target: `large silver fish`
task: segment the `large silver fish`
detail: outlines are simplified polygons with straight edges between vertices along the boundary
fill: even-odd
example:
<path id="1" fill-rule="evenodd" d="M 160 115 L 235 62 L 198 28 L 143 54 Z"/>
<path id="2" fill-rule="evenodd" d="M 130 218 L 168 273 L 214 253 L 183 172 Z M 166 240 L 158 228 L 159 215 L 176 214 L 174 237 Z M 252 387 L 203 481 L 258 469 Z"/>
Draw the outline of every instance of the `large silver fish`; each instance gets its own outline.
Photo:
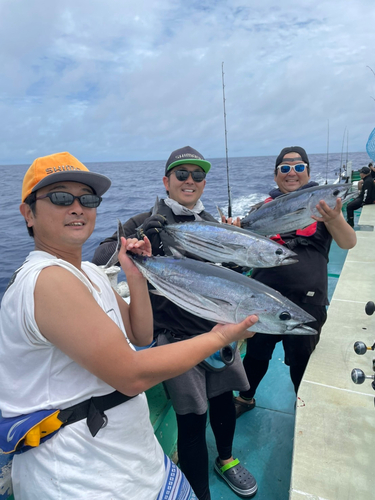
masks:
<path id="1" fill-rule="evenodd" d="M 231 270 L 216 265 L 187 258 L 163 257 L 144 257 L 137 255 L 129 254 L 140 271 L 155 288 L 159 292 L 180 307 L 193 314 L 218 323 L 237 323 L 249 315 L 256 314 L 259 320 L 252 329 L 256 331 L 271 334 L 316 334 L 315 330 L 305 325 L 315 319 L 278 292 L 263 284 Z"/>
<path id="2" fill-rule="evenodd" d="M 265 268 L 296 263 L 298 261 L 294 252 L 268 238 L 244 229 L 228 224 L 218 224 L 213 222 L 199 221 L 166 225 L 163 229 L 170 234 L 183 249 L 199 257 L 214 263 L 226 263 L 233 262 L 240 266 Z"/>
<path id="3" fill-rule="evenodd" d="M 250 212 L 245 218 L 241 220 L 241 227 L 253 231 L 262 235 L 274 235 L 280 233 L 285 233 L 299 229 L 303 229 L 315 221 L 310 216 L 320 216 L 316 206 L 320 200 L 324 200 L 332 210 L 335 206 L 337 198 L 345 199 L 350 189 L 350 185 L 344 184 L 317 186 L 300 190 L 280 196 L 268 203 L 264 204 L 259 208 Z"/>

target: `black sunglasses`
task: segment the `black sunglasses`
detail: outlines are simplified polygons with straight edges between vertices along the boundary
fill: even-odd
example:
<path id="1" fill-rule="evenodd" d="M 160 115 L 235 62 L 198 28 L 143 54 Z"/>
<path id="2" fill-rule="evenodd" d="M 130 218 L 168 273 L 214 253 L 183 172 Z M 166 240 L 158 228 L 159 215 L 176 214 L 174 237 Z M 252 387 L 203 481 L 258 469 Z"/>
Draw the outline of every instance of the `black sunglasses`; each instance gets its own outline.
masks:
<path id="1" fill-rule="evenodd" d="M 171 172 L 175 174 L 178 181 L 186 181 L 188 178 L 190 174 L 191 174 L 193 181 L 197 182 L 201 182 L 205 179 L 206 175 L 206 173 L 205 172 L 201 170 L 191 171 L 180 169 L 182 170 L 174 170 Z"/>
<path id="2" fill-rule="evenodd" d="M 97 208 L 100 204 L 102 200 L 100 196 L 93 194 L 86 194 L 79 196 L 75 196 L 69 193 L 63 192 L 52 192 L 36 198 L 36 200 L 44 199 L 45 198 L 49 198 L 51 202 L 55 205 L 60 206 L 69 206 L 73 204 L 75 199 L 78 199 L 79 203 L 84 207 L 89 208 Z"/>

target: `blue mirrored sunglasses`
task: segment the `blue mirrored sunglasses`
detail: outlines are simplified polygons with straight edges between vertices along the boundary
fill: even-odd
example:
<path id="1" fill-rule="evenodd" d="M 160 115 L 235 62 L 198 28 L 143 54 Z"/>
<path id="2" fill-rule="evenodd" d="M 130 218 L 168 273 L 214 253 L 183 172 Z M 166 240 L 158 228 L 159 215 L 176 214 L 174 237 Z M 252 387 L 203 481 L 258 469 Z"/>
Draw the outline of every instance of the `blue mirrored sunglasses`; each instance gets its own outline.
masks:
<path id="1" fill-rule="evenodd" d="M 307 164 L 305 163 L 301 163 L 299 164 L 294 165 L 282 164 L 277 166 L 277 169 L 283 174 L 288 174 L 292 168 L 295 172 L 300 173 L 304 172 L 304 171 L 307 166 Z"/>

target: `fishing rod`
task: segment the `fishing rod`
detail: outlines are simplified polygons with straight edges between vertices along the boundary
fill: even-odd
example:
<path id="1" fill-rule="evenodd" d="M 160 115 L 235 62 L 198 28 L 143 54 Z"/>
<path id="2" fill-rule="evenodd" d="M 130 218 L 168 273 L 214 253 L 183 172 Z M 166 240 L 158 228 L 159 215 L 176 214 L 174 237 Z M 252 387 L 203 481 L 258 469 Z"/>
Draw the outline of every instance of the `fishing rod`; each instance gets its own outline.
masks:
<path id="1" fill-rule="evenodd" d="M 366 144 L 366 149 L 368 156 L 372 159 L 370 160 L 375 161 L 375 127 L 370 134 Z M 373 74 L 375 77 L 375 73 L 373 70 L 370 66 L 367 66 Z M 375 97 L 370 96 L 374 101 L 375 101 Z"/>
<path id="2" fill-rule="evenodd" d="M 325 184 L 328 184 L 328 172 L 329 154 L 329 118 L 328 120 L 327 138 L 327 153 L 326 170 L 326 179 Z"/>
<path id="3" fill-rule="evenodd" d="M 348 168 L 348 146 L 349 136 L 349 132 L 347 129 L 347 143 L 346 158 L 346 168 Z"/>
<path id="4" fill-rule="evenodd" d="M 228 218 L 232 217 L 231 193 L 230 187 L 229 172 L 228 156 L 227 137 L 226 118 L 225 97 L 224 71 L 224 62 L 222 62 L 222 79 L 223 101 L 224 119 L 225 135 L 225 139 L 226 161 L 227 178 L 228 196 Z"/>
<path id="5" fill-rule="evenodd" d="M 342 161 L 344 145 L 345 138 L 345 134 L 347 129 L 347 127 L 345 127 L 343 136 L 341 152 L 340 163 L 339 178 L 339 182 L 341 179 L 342 162 Z"/>
<path id="6" fill-rule="evenodd" d="M 371 67 L 367 65 L 366 67 L 370 69 L 370 70 L 373 74 L 375 77 L 375 73 Z M 375 98 L 371 96 L 370 97 L 375 101 Z"/>

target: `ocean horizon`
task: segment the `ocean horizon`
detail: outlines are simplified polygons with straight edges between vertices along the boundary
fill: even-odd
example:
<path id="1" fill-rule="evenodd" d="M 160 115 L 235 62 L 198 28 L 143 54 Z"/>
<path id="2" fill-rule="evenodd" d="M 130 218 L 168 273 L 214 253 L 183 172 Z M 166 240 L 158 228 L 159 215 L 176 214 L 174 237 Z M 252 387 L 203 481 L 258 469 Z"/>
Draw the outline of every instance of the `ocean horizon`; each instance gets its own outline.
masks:
<path id="1" fill-rule="evenodd" d="M 96 248 L 102 240 L 115 232 L 118 218 L 124 222 L 134 215 L 152 209 L 157 196 L 162 199 L 166 195 L 162 180 L 164 173 L 165 161 L 157 160 L 139 161 L 86 162 L 89 170 L 108 176 L 112 181 L 111 187 L 103 197 L 103 201 L 97 211 L 96 229 L 83 248 L 83 260 L 91 260 Z M 19 211 L 23 177 L 29 167 L 28 163 L 14 165 L 0 165 L 3 191 L 0 201 L 1 218 L 0 225 L 1 232 L 0 245 L 1 266 L 0 271 L 0 300 L 14 271 L 23 263 L 29 252 L 33 250 L 33 239 L 28 235 L 25 223 Z M 232 215 L 243 217 L 252 205 L 264 199 L 275 185 L 273 172 L 276 156 L 258 156 L 254 157 L 228 157 Z M 370 160 L 367 153 L 330 153 L 327 160 L 327 154 L 310 154 L 311 179 L 321 184 L 335 182 L 342 164 L 352 160 L 352 170 L 359 170 L 363 165 L 367 165 Z M 211 158 L 212 167 L 207 176 L 207 183 L 202 197 L 202 201 L 207 211 L 218 218 L 217 205 L 227 214 L 228 208 L 228 192 L 226 158 Z"/>

